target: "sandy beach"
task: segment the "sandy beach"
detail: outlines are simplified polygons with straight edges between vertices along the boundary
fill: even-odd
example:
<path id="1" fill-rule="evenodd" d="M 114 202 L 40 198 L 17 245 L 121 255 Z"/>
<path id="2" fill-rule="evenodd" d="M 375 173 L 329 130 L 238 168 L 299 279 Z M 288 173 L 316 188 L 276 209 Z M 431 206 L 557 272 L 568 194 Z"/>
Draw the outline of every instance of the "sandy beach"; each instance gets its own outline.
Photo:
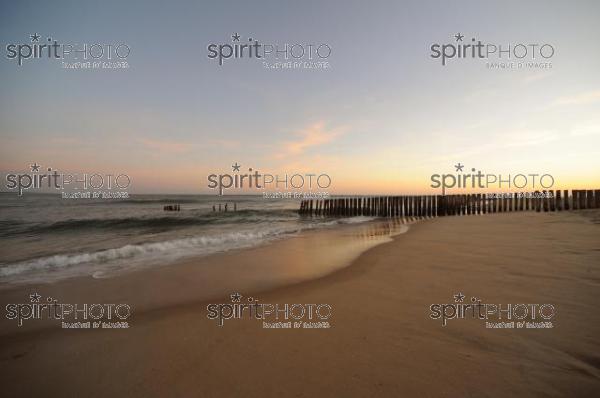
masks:
<path id="1" fill-rule="evenodd" d="M 600 288 L 600 213 L 596 211 L 502 214 L 428 219 L 412 225 L 409 231 L 364 252 L 349 264 L 319 278 L 297 283 L 297 272 L 286 287 L 254 286 L 253 296 L 265 303 L 328 303 L 333 310 L 329 329 L 267 329 L 256 319 L 228 320 L 222 328 L 207 317 L 207 304 L 230 302 L 228 295 L 195 299 L 189 288 L 195 284 L 193 272 L 179 275 L 184 293 L 179 294 L 177 282 L 160 285 L 149 270 L 112 278 L 112 282 L 77 281 L 77 288 L 64 293 L 85 301 L 101 298 L 93 283 L 115 283 L 110 293 L 121 291 L 124 298 L 139 290 L 145 295 L 154 288 L 157 297 L 175 296 L 179 300 L 156 305 L 147 297 L 142 300 L 130 320 L 131 328 L 119 330 L 63 330 L 59 326 L 16 328 L 3 321 L 0 348 L 0 369 L 4 395 L 12 397 L 47 396 L 57 397 L 156 396 L 186 397 L 273 396 L 490 397 L 518 396 L 537 397 L 591 397 L 600 394 Z M 552 329 L 489 329 L 481 319 L 451 319 L 446 326 L 429 315 L 433 303 L 452 303 L 457 292 L 490 303 L 550 303 L 556 308 Z M 289 251 L 296 237 L 261 248 L 202 259 L 230 264 L 224 257 L 241 256 L 270 264 L 287 259 L 299 265 L 306 260 Z M 30 288 L 0 291 L 3 305 L 25 297 Z M 45 294 L 55 293 L 66 286 L 49 285 Z"/>

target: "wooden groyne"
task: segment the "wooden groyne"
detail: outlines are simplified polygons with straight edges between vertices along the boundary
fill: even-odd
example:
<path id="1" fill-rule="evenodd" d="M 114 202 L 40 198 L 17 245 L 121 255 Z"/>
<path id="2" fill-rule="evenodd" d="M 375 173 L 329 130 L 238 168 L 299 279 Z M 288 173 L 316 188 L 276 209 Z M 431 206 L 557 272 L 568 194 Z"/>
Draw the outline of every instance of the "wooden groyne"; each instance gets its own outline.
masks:
<path id="1" fill-rule="evenodd" d="M 432 217 L 526 211 L 534 211 L 541 212 L 600 208 L 600 189 L 595 190 L 572 190 L 570 195 L 568 190 L 547 190 L 530 193 L 474 194 L 439 195 L 343 197 L 313 200 L 302 200 L 299 211 L 301 215 L 342 217 L 363 216 L 394 217 Z"/>

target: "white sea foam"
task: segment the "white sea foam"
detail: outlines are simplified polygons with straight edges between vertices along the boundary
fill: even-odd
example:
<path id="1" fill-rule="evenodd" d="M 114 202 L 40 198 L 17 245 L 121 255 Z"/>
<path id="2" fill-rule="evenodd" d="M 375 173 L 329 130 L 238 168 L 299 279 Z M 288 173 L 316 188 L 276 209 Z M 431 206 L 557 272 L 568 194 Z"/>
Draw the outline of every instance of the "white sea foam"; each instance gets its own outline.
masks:
<path id="1" fill-rule="evenodd" d="M 343 224 L 353 224 L 371 221 L 374 217 L 364 217 L 360 216 L 317 223 L 308 223 L 303 225 L 271 226 L 263 225 L 252 230 L 224 233 L 217 235 L 203 235 L 169 240 L 158 242 L 151 242 L 139 244 L 128 244 L 121 247 L 89 252 L 60 254 L 14 263 L 0 265 L 0 279 L 6 282 L 39 282 L 50 281 L 78 275 L 91 275 L 97 278 L 105 277 L 119 271 L 158 263 L 162 263 L 190 256 L 200 256 L 235 249 L 251 247 L 267 242 L 296 234 L 304 230 Z"/>

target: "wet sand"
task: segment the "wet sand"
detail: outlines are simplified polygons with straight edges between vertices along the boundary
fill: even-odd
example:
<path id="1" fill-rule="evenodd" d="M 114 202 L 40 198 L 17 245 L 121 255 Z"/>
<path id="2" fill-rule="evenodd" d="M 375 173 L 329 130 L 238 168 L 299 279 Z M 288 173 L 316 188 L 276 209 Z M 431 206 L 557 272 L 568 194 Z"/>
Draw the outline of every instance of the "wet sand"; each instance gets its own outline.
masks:
<path id="1" fill-rule="evenodd" d="M 292 238 L 276 241 L 256 247 L 183 260 L 162 266 L 147 267 L 106 278 L 95 278 L 88 276 L 65 279 L 57 282 L 22 285 L 3 285 L 0 289 L 0 301 L 4 306 L 8 303 L 30 303 L 29 294 L 38 293 L 42 298 L 41 303 L 49 297 L 57 299 L 61 303 L 83 304 L 102 303 L 127 303 L 135 315 L 184 304 L 202 302 L 210 299 L 226 297 L 233 292 L 256 293 L 319 278 L 348 266 L 362 253 L 375 246 L 391 241 L 393 236 L 406 232 L 413 220 L 402 220 L 394 219 L 342 225 L 332 228 L 310 230 Z M 0 322 L 0 336 L 35 329 L 56 327 L 56 320 L 44 320 L 24 321 L 22 327 L 17 327 L 16 322 L 1 317 Z"/>
<path id="2" fill-rule="evenodd" d="M 207 301 L 184 301 L 160 306 L 151 305 L 134 313 L 129 330 L 64 330 L 57 327 L 15 330 L 4 326 L 0 349 L 0 374 L 5 396 L 138 396 L 142 397 L 305 396 L 423 396 L 427 397 L 484 396 L 513 396 L 588 397 L 600 394 L 600 255 L 600 212 L 584 211 L 575 213 L 527 213 L 441 218 L 418 222 L 408 232 L 361 254 L 351 265 L 318 279 L 273 289 L 254 295 L 264 303 L 328 303 L 333 309 L 330 329 L 264 329 L 256 319 L 228 320 L 222 328 L 207 318 Z M 480 319 L 453 319 L 444 328 L 440 321 L 429 318 L 432 303 L 451 303 L 458 292 L 492 303 L 552 303 L 556 309 L 553 329 L 487 329 Z M 304 251 L 284 252 L 281 245 L 269 245 L 254 254 L 270 264 L 290 257 L 302 263 Z M 123 297 L 147 284 L 151 271 L 121 276 Z M 178 296 L 179 285 L 175 283 L 156 291 L 156 296 Z M 0 292 L 3 305 L 13 298 L 14 290 Z M 84 286 L 75 292 L 61 291 L 88 299 Z M 230 302 L 227 296 L 208 301 L 218 303 Z M 182 274 L 181 285 L 193 283 Z M 331 250 L 333 241 L 323 245 Z"/>

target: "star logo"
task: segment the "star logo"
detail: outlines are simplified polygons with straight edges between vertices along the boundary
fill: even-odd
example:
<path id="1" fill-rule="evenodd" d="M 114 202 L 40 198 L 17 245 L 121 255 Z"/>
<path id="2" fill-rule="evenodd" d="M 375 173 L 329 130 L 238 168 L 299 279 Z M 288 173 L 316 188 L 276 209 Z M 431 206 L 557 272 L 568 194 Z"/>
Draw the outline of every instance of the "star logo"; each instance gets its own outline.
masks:
<path id="1" fill-rule="evenodd" d="M 31 35 L 30 34 L 31 40 L 31 42 L 39 42 L 39 40 L 41 36 L 39 34 L 35 33 Z"/>
<path id="2" fill-rule="evenodd" d="M 464 165 L 463 165 L 459 162 L 458 164 L 454 166 L 456 170 L 457 171 L 458 171 L 462 172 L 463 170 Z"/>
<path id="3" fill-rule="evenodd" d="M 464 35 L 462 35 L 459 33 L 458 33 L 453 37 L 455 37 L 457 42 L 459 41 L 463 41 Z"/>
<path id="4" fill-rule="evenodd" d="M 230 37 L 232 37 L 232 41 L 235 41 L 233 42 L 238 41 L 239 43 L 240 39 L 240 35 L 236 33 L 235 33 Z"/>
<path id="5" fill-rule="evenodd" d="M 41 166 L 36 163 L 35 163 L 30 166 L 31 168 L 31 172 L 39 172 L 39 170 Z"/>
<path id="6" fill-rule="evenodd" d="M 240 303 L 239 302 L 241 301 L 242 295 L 236 292 L 230 295 L 231 301 L 235 303 L 236 302 Z"/>
<path id="7" fill-rule="evenodd" d="M 233 166 L 232 164 L 232 170 L 234 171 L 238 171 L 239 173 L 240 169 L 241 165 L 240 165 L 236 162 Z"/>
<path id="8" fill-rule="evenodd" d="M 459 293 L 454 295 L 454 299 L 456 303 L 462 303 L 464 301 L 465 295 L 463 295 L 460 291 Z"/>
<path id="9" fill-rule="evenodd" d="M 41 298 L 41 294 L 40 296 L 37 292 L 33 294 L 30 294 L 30 301 L 33 303 L 39 303 Z"/>

